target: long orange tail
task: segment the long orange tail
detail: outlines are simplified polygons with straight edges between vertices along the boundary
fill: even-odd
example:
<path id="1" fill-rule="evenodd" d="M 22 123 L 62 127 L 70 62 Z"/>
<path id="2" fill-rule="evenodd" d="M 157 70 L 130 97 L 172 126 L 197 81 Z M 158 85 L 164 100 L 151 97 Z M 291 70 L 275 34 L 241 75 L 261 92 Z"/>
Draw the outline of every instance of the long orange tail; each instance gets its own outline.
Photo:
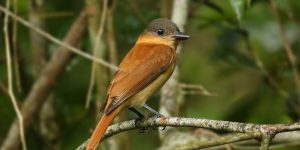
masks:
<path id="1" fill-rule="evenodd" d="M 112 111 L 109 115 L 106 115 L 104 112 L 94 131 L 93 132 L 93 133 L 89 140 L 87 145 L 86 146 L 86 150 L 96 150 L 97 147 L 102 137 L 109 125 L 112 121 L 116 115 L 117 114 L 117 110 Z"/>

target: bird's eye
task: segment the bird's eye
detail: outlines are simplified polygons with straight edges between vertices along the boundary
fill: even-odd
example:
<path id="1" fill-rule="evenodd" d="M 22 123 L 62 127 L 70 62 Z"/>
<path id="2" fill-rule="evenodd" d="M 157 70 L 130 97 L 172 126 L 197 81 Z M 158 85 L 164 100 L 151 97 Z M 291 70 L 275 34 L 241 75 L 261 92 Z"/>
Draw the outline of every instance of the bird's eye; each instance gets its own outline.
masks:
<path id="1" fill-rule="evenodd" d="M 163 35 L 165 31 L 162 29 L 158 29 L 157 32 L 157 34 L 161 36 L 162 35 Z"/>

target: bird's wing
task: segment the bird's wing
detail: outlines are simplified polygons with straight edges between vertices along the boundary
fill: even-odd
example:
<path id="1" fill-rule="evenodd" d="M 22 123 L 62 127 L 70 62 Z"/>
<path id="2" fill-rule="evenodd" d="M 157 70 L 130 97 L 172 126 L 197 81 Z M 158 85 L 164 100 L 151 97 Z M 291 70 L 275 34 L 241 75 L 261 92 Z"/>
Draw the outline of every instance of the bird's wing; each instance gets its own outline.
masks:
<path id="1" fill-rule="evenodd" d="M 119 69 L 114 78 L 111 82 L 109 88 L 108 93 L 109 97 L 106 106 L 104 113 L 108 114 L 127 100 L 127 99 L 141 91 L 161 75 L 170 65 L 175 59 L 172 48 L 168 46 L 164 45 L 140 44 L 136 44 L 131 50 L 123 60 L 120 65 Z"/>

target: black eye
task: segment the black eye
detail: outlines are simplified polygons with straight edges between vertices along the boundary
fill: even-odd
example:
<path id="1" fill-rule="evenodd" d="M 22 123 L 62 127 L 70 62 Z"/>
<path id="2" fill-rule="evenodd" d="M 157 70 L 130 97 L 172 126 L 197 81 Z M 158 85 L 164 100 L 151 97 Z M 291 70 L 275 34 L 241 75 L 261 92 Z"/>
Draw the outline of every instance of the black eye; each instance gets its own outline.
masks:
<path id="1" fill-rule="evenodd" d="M 165 31 L 162 29 L 158 29 L 156 33 L 161 36 L 162 35 L 163 35 Z"/>

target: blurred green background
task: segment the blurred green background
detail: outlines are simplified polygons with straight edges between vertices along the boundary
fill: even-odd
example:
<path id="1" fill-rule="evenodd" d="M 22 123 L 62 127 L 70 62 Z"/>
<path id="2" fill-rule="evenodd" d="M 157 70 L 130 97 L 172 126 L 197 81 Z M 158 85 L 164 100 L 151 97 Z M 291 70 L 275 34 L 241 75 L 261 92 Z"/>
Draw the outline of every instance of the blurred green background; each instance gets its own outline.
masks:
<path id="1" fill-rule="evenodd" d="M 178 60 L 178 64 L 180 68 L 180 82 L 190 84 L 201 84 L 215 96 L 208 96 L 196 94 L 185 94 L 186 103 L 183 109 L 182 117 L 192 117 L 255 123 L 290 123 L 298 120 L 300 105 L 297 89 L 290 64 L 285 51 L 280 32 L 278 23 L 268 1 L 264 0 L 189 0 L 188 18 L 185 28 L 186 33 L 192 37 L 188 40 L 183 42 L 183 48 Z M 53 107 L 55 114 L 55 121 L 58 127 L 58 137 L 55 141 L 60 149 L 74 149 L 89 137 L 90 131 L 95 125 L 98 112 L 97 101 L 104 101 L 106 98 L 98 98 L 96 89 L 92 95 L 91 109 L 85 109 L 85 100 L 90 79 L 91 61 L 76 55 L 70 62 L 65 70 L 56 83 L 52 93 Z M 149 21 L 162 16 L 162 2 L 158 0 L 120 0 L 115 3 L 113 16 L 118 63 L 134 44 L 138 36 L 143 30 Z M 79 13 L 85 7 L 85 2 L 81 0 L 63 1 L 59 0 L 43 1 L 39 9 L 45 30 L 56 37 L 62 39 Z M 18 58 L 22 87 L 22 91 L 18 91 L 15 83 L 15 93 L 20 104 L 25 98 L 36 78 L 32 61 L 36 56 L 32 50 L 33 42 L 28 28 L 18 24 L 17 42 Z M 279 10 L 279 14 L 295 56 L 299 59 L 300 35 L 300 0 L 275 0 Z M 2 88 L 0 92 L 0 143 L 2 143 L 13 120 L 16 116 L 10 100 Z M 139 149 L 142 145 L 144 150 L 151 150 L 159 147 L 158 131 L 150 130 L 141 134 L 136 131 L 130 131 L 130 149 Z M 33 123 L 26 133 L 28 148 L 34 150 L 43 147 L 42 137 L 39 132 L 38 113 Z M 0 80 L 3 85 L 7 85 L 7 74 L 5 52 L 2 27 L 3 23 L 3 13 L 1 13 L 0 60 Z M 32 10 L 29 6 L 30 0 L 18 1 L 18 15 L 28 20 L 28 15 Z M 44 54 L 45 61 L 49 59 L 58 45 L 46 40 Z M 80 48 L 92 54 L 92 48 L 88 34 L 81 43 Z M 102 46 L 105 51 L 103 58 L 109 60 L 107 38 L 103 38 Z M 157 109 L 158 107 L 159 93 L 152 98 L 149 104 Z M 136 117 L 131 113 L 127 113 L 130 120 Z M 258 66 L 258 61 L 263 63 L 264 69 Z M 103 37 L 106 37 L 107 31 L 105 27 Z M 4 4 L 5 0 L 0 0 L 0 5 Z M 298 60 L 296 68 L 300 69 Z M 300 148 L 295 145 L 294 149 Z"/>

